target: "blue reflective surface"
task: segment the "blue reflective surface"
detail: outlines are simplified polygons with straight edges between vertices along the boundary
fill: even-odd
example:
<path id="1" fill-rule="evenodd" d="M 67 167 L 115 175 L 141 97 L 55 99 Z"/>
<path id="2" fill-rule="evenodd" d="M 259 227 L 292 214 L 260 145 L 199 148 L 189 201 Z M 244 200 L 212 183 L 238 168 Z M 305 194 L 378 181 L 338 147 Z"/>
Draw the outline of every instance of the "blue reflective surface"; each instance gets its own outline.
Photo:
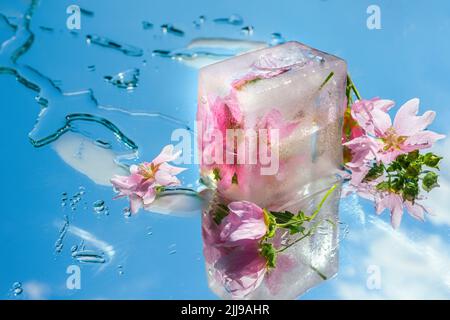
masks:
<path id="1" fill-rule="evenodd" d="M 169 142 L 173 129 L 194 126 L 197 97 L 197 68 L 188 63 L 152 54 L 156 50 L 180 50 L 197 38 L 226 38 L 270 42 L 272 33 L 279 32 L 287 40 L 296 40 L 346 59 L 353 78 L 364 97 L 378 96 L 395 100 L 398 106 L 415 96 L 421 98 L 421 110 L 434 109 L 438 115 L 431 129 L 447 135 L 450 116 L 450 64 L 448 58 L 450 51 L 450 4 L 446 1 L 423 2 L 397 1 L 380 1 L 382 30 L 369 30 L 366 25 L 368 1 L 258 1 L 216 1 L 213 6 L 210 1 L 136 1 L 132 3 L 117 1 L 42 1 L 36 7 L 30 21 L 30 30 L 34 35 L 34 41 L 28 51 L 18 58 L 14 67 L 45 89 L 40 95 L 48 98 L 47 112 L 34 127 L 44 101 L 36 101 L 37 92 L 17 81 L 16 77 L 8 73 L 0 74 L 2 173 L 2 201 L 0 229 L 0 298 L 5 299 L 185 299 L 216 298 L 207 287 L 202 250 L 199 213 L 185 217 L 144 212 L 129 218 L 124 217 L 125 200 L 112 201 L 112 188 L 102 184 L 102 174 L 108 172 L 100 159 L 117 159 L 118 155 L 127 155 L 125 163 L 152 159 Z M 377 218 L 370 203 L 352 197 L 342 200 L 340 215 L 346 231 L 341 242 L 339 275 L 303 295 L 303 299 L 358 298 L 450 298 L 450 262 L 449 243 L 450 207 L 449 142 L 443 141 L 435 150 L 447 157 L 442 167 L 441 188 L 434 191 L 427 203 L 437 214 L 421 224 L 405 214 L 400 230 L 395 232 L 390 229 L 388 213 Z M 65 115 L 87 113 L 109 121 L 138 147 L 138 153 L 102 123 L 89 121 L 73 121 L 69 131 L 55 141 L 37 148 L 30 143 L 29 134 L 38 139 L 51 135 L 65 124 Z M 86 35 L 98 35 L 142 49 L 142 56 L 127 55 L 119 50 L 86 43 Z M 138 86 L 133 90 L 119 88 L 103 79 L 132 68 L 140 69 Z M 31 1 L 0 0 L 0 12 L 14 23 L 26 12 Z M 106 263 L 80 263 L 72 258 L 71 248 L 83 242 L 87 250 L 103 253 Z M 71 33 L 66 26 L 66 8 L 73 3 L 94 13 L 81 15 L 81 29 Z M 66 284 L 67 268 L 72 265 L 81 266 L 81 289 L 70 290 Z M 214 23 L 212 19 L 228 17 L 236 12 L 245 20 L 241 26 Z M 184 166 L 190 168 L 181 176 L 184 185 L 194 184 L 198 178 L 197 165 Z M 67 163 L 76 151 L 91 159 L 100 163 L 87 168 L 77 162 Z M 81 185 L 86 190 L 72 211 L 69 198 L 65 207 L 61 205 L 64 191 L 70 197 L 78 192 Z M 4 42 L 15 34 L 15 30 L 2 20 L 0 24 L 0 41 Z M 59 254 L 55 248 L 66 215 L 71 225 L 62 240 L 63 246 Z M 93 203 L 98 200 L 105 200 L 109 214 L 94 212 Z M 171 24 L 184 32 L 183 36 L 160 30 L 162 24 Z M 16 296 L 11 290 L 15 281 L 22 283 L 23 292 Z M 1 54 L 0 67 L 11 66 L 10 56 Z M 374 272 L 380 274 L 381 286 L 374 288 L 371 283 Z M 240 28 L 254 26 L 253 34 L 247 36 Z M 202 15 L 207 18 L 199 27 L 192 23 Z M 112 144 L 110 149 L 98 147 L 98 140 Z M 153 28 L 143 28 L 142 21 L 152 22 Z M 229 47 L 219 51 L 221 55 L 231 55 Z M 48 79 L 61 90 L 53 92 Z"/>

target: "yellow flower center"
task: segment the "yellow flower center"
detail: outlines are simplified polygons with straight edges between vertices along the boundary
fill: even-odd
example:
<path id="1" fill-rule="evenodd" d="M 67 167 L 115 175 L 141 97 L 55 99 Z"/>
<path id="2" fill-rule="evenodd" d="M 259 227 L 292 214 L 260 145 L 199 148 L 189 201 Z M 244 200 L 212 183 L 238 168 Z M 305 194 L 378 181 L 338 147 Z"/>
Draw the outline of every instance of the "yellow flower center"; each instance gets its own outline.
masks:
<path id="1" fill-rule="evenodd" d="M 407 138 L 406 136 L 400 136 L 396 134 L 395 129 L 392 127 L 386 131 L 385 136 L 381 139 L 385 145 L 383 149 L 386 151 L 394 149 L 401 149 L 402 144 L 404 143 Z"/>
<path id="2" fill-rule="evenodd" d="M 156 165 L 156 166 L 152 163 L 148 164 L 141 164 L 140 167 L 140 174 L 147 180 L 156 178 L 155 177 L 155 175 L 159 168 L 159 165 Z"/>

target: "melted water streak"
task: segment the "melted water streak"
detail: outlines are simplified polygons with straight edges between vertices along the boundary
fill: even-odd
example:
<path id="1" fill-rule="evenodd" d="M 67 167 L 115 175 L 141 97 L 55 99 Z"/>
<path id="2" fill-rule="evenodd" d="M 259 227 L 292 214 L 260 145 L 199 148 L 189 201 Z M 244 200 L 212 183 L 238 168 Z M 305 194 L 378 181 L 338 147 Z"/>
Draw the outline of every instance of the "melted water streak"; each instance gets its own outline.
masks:
<path id="1" fill-rule="evenodd" d="M 194 68 L 199 68 L 228 58 L 236 55 L 255 50 L 264 48 L 268 46 L 265 42 L 254 41 L 224 38 L 195 38 L 184 48 L 176 50 L 160 50 L 158 49 L 153 51 L 153 56 L 172 59 Z"/>
<path id="2" fill-rule="evenodd" d="M 7 74 L 15 76 L 18 82 L 39 94 L 36 99 L 41 108 L 39 115 L 35 125 L 29 135 L 30 142 L 36 147 L 44 146 L 56 140 L 67 131 L 78 131 L 87 134 L 80 128 L 80 124 L 89 123 L 94 123 L 109 130 L 111 137 L 111 141 L 118 140 L 129 150 L 132 158 L 136 153 L 138 146 L 115 125 L 107 119 L 113 112 L 126 112 L 116 107 L 101 108 L 91 89 L 65 93 L 50 79 L 32 67 L 18 63 L 18 59 L 29 50 L 34 40 L 34 35 L 30 30 L 30 22 L 38 1 L 32 1 L 31 5 L 24 15 L 15 19 L 13 24 L 7 17 L 0 14 L 1 21 L 12 30 L 15 34 L 1 45 L 0 52 L 0 74 Z M 89 36 L 92 43 L 119 50 L 128 55 L 138 56 L 142 53 L 141 49 L 117 43 L 106 38 L 97 36 Z M 183 121 L 158 113 L 144 113 L 140 115 L 156 117 L 180 125 Z"/>

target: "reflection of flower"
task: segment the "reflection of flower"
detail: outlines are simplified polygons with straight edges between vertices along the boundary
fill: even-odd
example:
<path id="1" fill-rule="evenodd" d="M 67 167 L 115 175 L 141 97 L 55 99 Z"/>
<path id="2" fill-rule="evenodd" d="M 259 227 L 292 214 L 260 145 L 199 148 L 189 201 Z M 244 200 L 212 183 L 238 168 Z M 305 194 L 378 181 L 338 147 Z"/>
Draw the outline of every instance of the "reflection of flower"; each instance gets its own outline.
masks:
<path id="1" fill-rule="evenodd" d="M 387 208 L 391 213 L 391 223 L 394 228 L 397 228 L 400 224 L 402 218 L 403 212 L 405 207 L 410 215 L 416 219 L 423 221 L 424 219 L 424 213 L 428 211 L 424 206 L 420 205 L 417 201 L 413 202 L 407 200 L 403 202 L 403 198 L 399 195 L 395 193 L 387 193 L 383 194 L 380 194 L 376 200 L 376 206 L 377 214 L 381 214 Z"/>
<path id="2" fill-rule="evenodd" d="M 118 192 L 117 198 L 122 197 L 129 197 L 130 201 L 130 209 L 132 213 L 136 213 L 142 206 L 145 210 L 155 199 L 159 190 L 166 186 L 175 186 L 181 183 L 175 176 L 185 170 L 185 168 L 178 168 L 167 163 L 174 160 L 179 156 L 180 152 L 174 153 L 174 149 L 173 145 L 167 145 L 155 159 L 151 162 L 145 162 L 138 165 L 132 165 L 130 168 L 130 176 L 121 176 L 117 175 L 111 179 L 111 183 Z"/>
<path id="3" fill-rule="evenodd" d="M 246 201 L 237 201 L 229 203 L 228 206 L 216 203 L 213 211 L 206 212 L 203 217 L 202 230 L 205 260 L 212 268 L 211 273 L 216 280 L 223 285 L 233 298 L 243 298 L 255 290 L 265 281 L 267 289 L 274 295 L 278 293 L 283 275 L 294 267 L 294 260 L 288 255 L 284 251 L 301 240 L 313 234 L 316 227 L 320 224 L 320 220 L 307 230 L 305 223 L 308 223 L 315 219 L 325 201 L 337 186 L 335 185 L 329 189 L 316 209 L 310 217 L 301 210 L 296 215 L 287 211 L 281 212 L 273 212 L 262 208 L 254 203 Z M 283 243 L 282 238 L 287 236 L 286 230 L 289 230 L 289 235 L 301 234 L 298 238 L 288 243 Z M 276 232 L 280 229 L 285 229 L 281 234 Z"/>
<path id="4" fill-rule="evenodd" d="M 228 205 L 229 213 L 222 221 L 220 225 L 220 239 L 224 245 L 230 246 L 241 245 L 246 246 L 246 244 L 252 245 L 264 237 L 268 230 L 268 228 L 265 221 L 263 209 L 253 203 L 245 201 L 241 201 L 237 202 L 233 202 Z"/>

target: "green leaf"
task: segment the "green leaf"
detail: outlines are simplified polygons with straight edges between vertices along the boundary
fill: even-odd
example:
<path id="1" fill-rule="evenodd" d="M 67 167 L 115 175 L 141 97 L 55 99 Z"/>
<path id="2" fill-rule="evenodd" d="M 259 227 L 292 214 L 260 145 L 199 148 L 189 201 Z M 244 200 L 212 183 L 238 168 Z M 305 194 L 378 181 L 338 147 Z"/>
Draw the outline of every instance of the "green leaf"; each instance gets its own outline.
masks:
<path id="1" fill-rule="evenodd" d="M 406 183 L 402 191 L 403 199 L 411 201 L 413 201 L 418 197 L 419 193 L 419 189 L 418 182 L 416 181 L 411 181 Z"/>
<path id="2" fill-rule="evenodd" d="M 222 179 L 220 173 L 220 169 L 218 168 L 214 168 L 212 172 L 214 177 L 214 180 L 218 181 Z"/>
<path id="3" fill-rule="evenodd" d="M 213 215 L 213 219 L 216 224 L 219 225 L 220 225 L 223 219 L 229 214 L 229 210 L 228 209 L 225 205 L 219 204 L 216 209 Z"/>
<path id="4" fill-rule="evenodd" d="M 384 171 L 384 169 L 383 165 L 375 164 L 374 165 L 370 170 L 369 170 L 367 174 L 364 178 L 363 181 L 372 181 L 378 178 L 383 175 Z"/>
<path id="5" fill-rule="evenodd" d="M 270 238 L 274 237 L 277 229 L 277 225 L 275 217 L 271 214 L 271 212 L 266 209 L 263 209 L 264 217 L 265 222 L 268 228 L 266 235 L 267 238 Z"/>
<path id="6" fill-rule="evenodd" d="M 420 155 L 418 150 L 414 150 L 414 151 L 408 153 L 406 157 L 406 159 L 409 163 L 410 162 L 417 160 L 419 158 L 419 154 Z"/>
<path id="7" fill-rule="evenodd" d="M 410 163 L 406 170 L 406 176 L 411 177 L 418 177 L 422 170 L 422 166 L 420 162 L 419 162 L 413 161 L 415 162 Z"/>
<path id="8" fill-rule="evenodd" d="M 237 185 L 238 184 L 238 180 L 237 173 L 234 173 L 233 177 L 232 175 L 232 184 L 236 184 Z"/>
<path id="9" fill-rule="evenodd" d="M 270 214 L 274 216 L 276 220 L 276 223 L 281 224 L 285 224 L 287 223 L 292 220 L 291 219 L 295 215 L 290 212 L 286 211 L 282 212 L 275 212 L 271 211 Z"/>
<path id="10" fill-rule="evenodd" d="M 438 156 L 433 153 L 430 152 L 423 155 L 423 163 L 427 166 L 433 168 L 438 168 L 439 162 L 444 158 L 439 156 Z"/>
<path id="11" fill-rule="evenodd" d="M 270 268 L 274 268 L 276 265 L 277 252 L 271 243 L 263 243 L 261 246 L 260 252 L 262 256 L 266 258 L 267 262 L 267 266 Z"/>
<path id="12" fill-rule="evenodd" d="M 425 191 L 429 192 L 434 188 L 439 186 L 438 183 L 438 175 L 434 172 L 428 172 L 424 177 L 422 181 L 422 186 Z"/>
<path id="13" fill-rule="evenodd" d="M 376 187 L 378 189 L 376 190 L 384 191 L 388 191 L 389 189 L 389 185 L 388 181 L 385 181 L 378 183 Z"/>
<path id="14" fill-rule="evenodd" d="M 309 221 L 309 217 L 305 216 L 304 212 L 300 210 L 297 216 L 287 211 L 284 212 L 271 212 L 271 215 L 274 217 L 278 227 L 284 228 L 289 230 L 290 234 L 294 234 L 305 231 L 305 228 L 302 226 L 305 221 Z"/>

